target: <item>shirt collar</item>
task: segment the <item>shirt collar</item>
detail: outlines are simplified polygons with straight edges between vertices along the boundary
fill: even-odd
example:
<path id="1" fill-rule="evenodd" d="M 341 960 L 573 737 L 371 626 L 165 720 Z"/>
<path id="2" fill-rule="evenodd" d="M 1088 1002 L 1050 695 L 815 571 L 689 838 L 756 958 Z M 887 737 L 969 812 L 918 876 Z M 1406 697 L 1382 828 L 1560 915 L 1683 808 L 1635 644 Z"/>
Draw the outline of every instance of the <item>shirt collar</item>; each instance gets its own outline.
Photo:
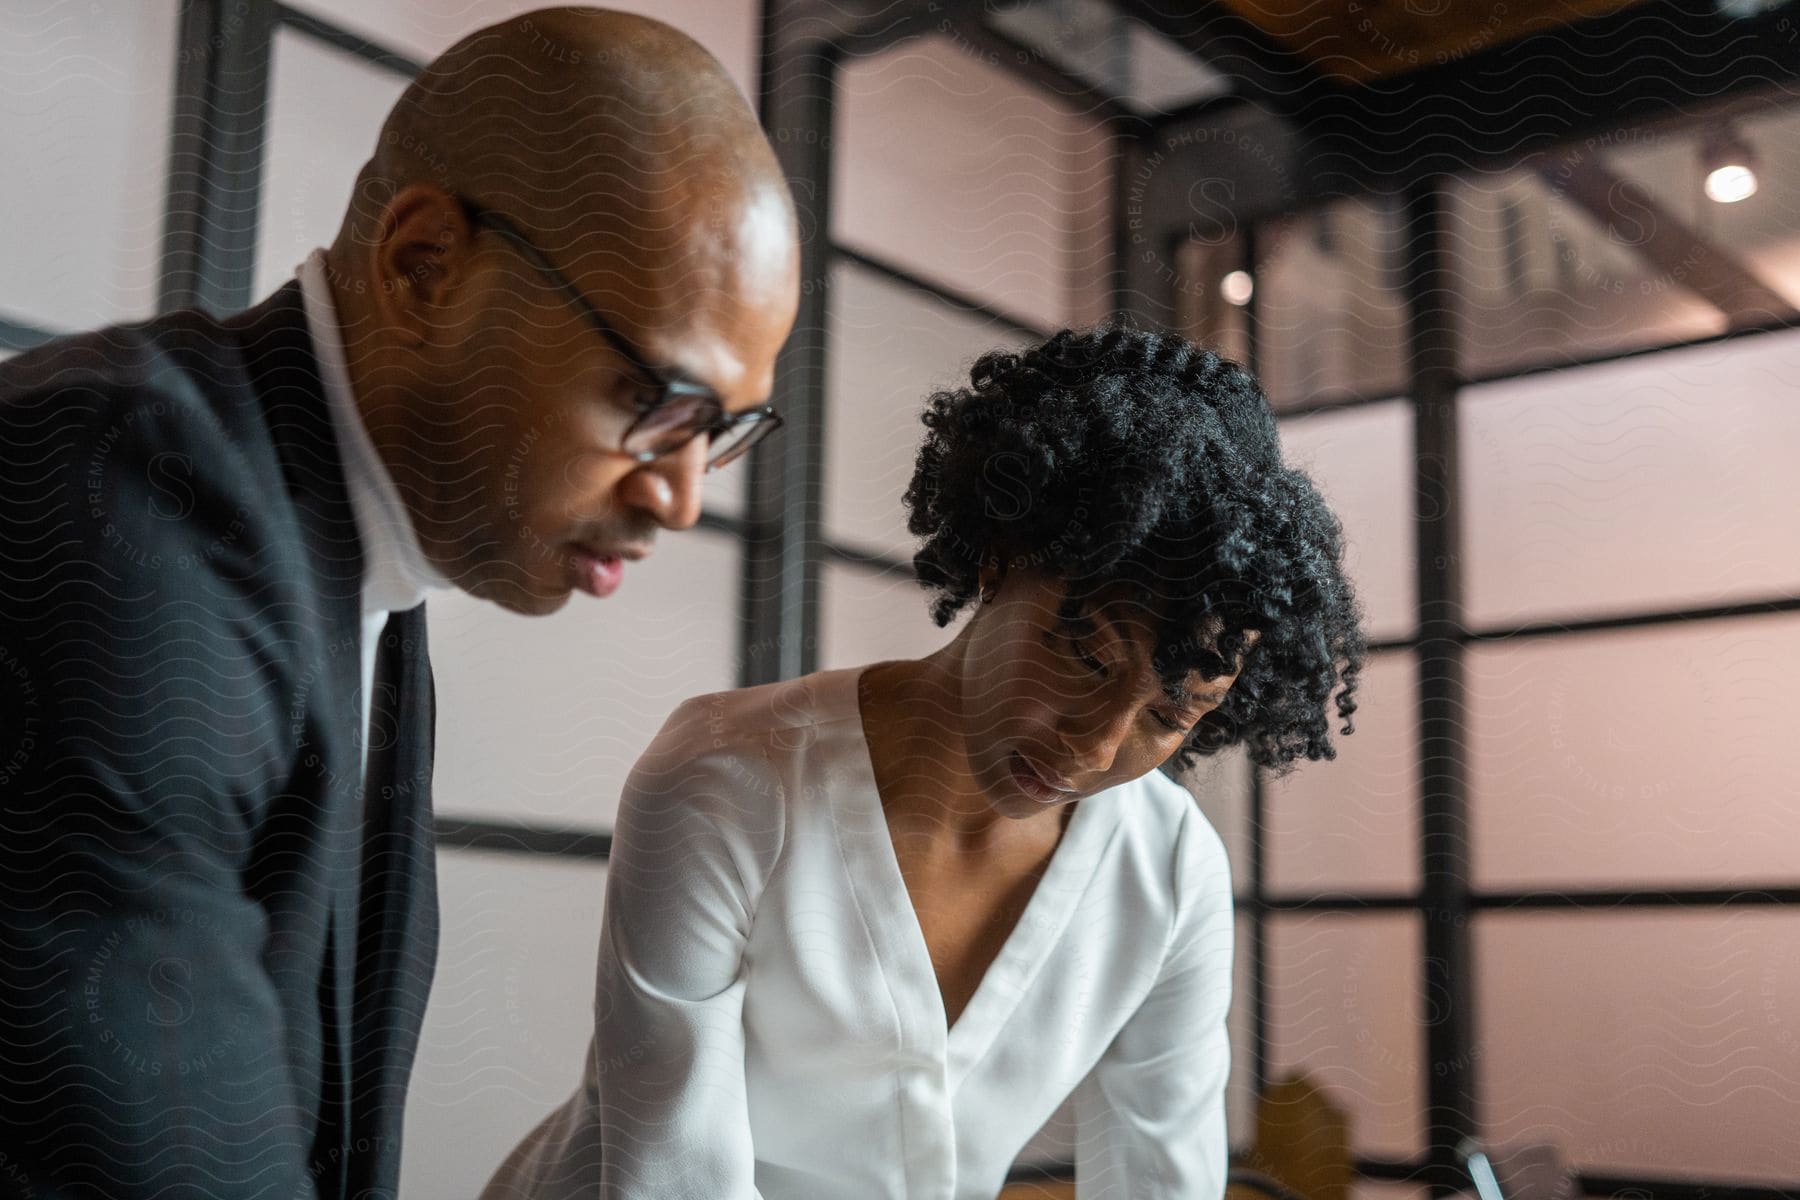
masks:
<path id="1" fill-rule="evenodd" d="M 329 285 L 324 250 L 316 248 L 297 269 L 305 316 L 342 462 L 345 480 L 361 545 L 364 566 L 362 604 L 364 614 L 409 609 L 424 601 L 428 592 L 452 585 L 425 557 L 397 487 L 366 430 L 352 390 L 337 314 Z"/>

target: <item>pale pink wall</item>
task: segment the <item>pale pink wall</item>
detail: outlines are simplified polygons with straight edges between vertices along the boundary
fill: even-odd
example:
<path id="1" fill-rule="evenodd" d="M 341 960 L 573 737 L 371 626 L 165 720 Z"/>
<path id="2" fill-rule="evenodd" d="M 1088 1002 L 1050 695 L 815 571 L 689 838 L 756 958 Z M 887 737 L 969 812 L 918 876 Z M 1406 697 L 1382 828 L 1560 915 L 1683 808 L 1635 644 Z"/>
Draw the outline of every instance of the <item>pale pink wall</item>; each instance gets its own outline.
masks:
<path id="1" fill-rule="evenodd" d="M 1419 810 L 1416 666 L 1410 653 L 1388 653 L 1371 658 L 1359 687 L 1354 734 L 1340 737 L 1341 722 L 1332 722 L 1339 758 L 1328 762 L 1304 763 L 1290 776 L 1265 782 L 1265 839 L 1269 890 L 1279 894 L 1309 894 L 1328 891 L 1412 892 L 1419 884 L 1418 828 Z"/>
<path id="2" fill-rule="evenodd" d="M 593 991 L 606 868 L 604 863 L 524 858 L 520 855 L 462 851 L 439 853 L 440 953 L 408 1100 L 401 1195 L 411 1200 L 473 1200 L 501 1160 L 544 1115 L 567 1098 L 580 1079 L 583 1052 L 593 1028 Z"/>
<path id="3" fill-rule="evenodd" d="M 824 521 L 829 537 L 909 561 L 916 543 L 907 530 L 903 497 L 925 429 L 918 418 L 931 391 L 966 384 L 970 364 L 984 352 L 997 348 L 1022 349 L 1028 341 L 995 321 L 948 307 L 931 297 L 848 262 L 840 262 L 830 275 L 831 348 L 827 355 L 827 394 L 831 405 L 826 430 Z"/>
<path id="4" fill-rule="evenodd" d="M 1800 676 L 1800 616 L 1786 615 L 1688 624 L 1473 648 L 1468 659 L 1471 817 L 1476 884 L 1487 888 L 1793 885 L 1800 812 L 1792 734 L 1797 714 L 1792 682 Z"/>
<path id="5" fill-rule="evenodd" d="M 1481 917 L 1475 928 L 1480 1003 L 1477 1013 L 1484 1115 L 1491 1142 L 1547 1141 L 1559 1144 L 1571 1164 L 1596 1171 L 1792 1181 L 1800 1168 L 1800 954 L 1800 917 L 1791 912 L 1739 910 L 1728 912 L 1547 913 Z"/>
<path id="6" fill-rule="evenodd" d="M 406 86 L 405 79 L 292 30 L 279 29 L 273 42 L 269 112 L 254 280 L 254 295 L 263 296 L 293 276 L 297 265 L 315 248 L 333 240 L 348 204 L 356 175 L 374 150 L 385 117 Z"/>
<path id="7" fill-rule="evenodd" d="M 880 575 L 835 564 L 827 564 L 822 604 L 819 658 L 822 669 L 843 668 L 931 653 L 953 637 L 960 623 L 941 630 L 929 618 L 926 592 L 910 579 Z"/>
<path id="8" fill-rule="evenodd" d="M 1099 282 L 1096 261 L 1110 201 L 1105 151 L 1091 121 L 973 55 L 950 38 L 935 37 L 908 42 L 879 56 L 847 61 L 840 73 L 835 139 L 832 214 L 833 237 L 1022 317 L 1052 327 L 1096 313 L 1091 293 Z"/>
<path id="9" fill-rule="evenodd" d="M 1468 617 L 1474 626 L 1710 604 L 1788 594 L 1800 589 L 1800 485 L 1793 458 L 1800 443 L 1800 329 L 1750 337 L 1466 389 L 1461 400 Z"/>
<path id="10" fill-rule="evenodd" d="M 1464 372 L 1475 378 L 1534 364 L 1566 363 L 1612 351 L 1683 342 L 1724 332 L 1729 324 L 1721 312 L 1614 237 L 1587 210 L 1565 198 L 1534 169 L 1471 175 L 1452 183 L 1445 238 L 1457 283 L 1452 303 Z M 1583 149 L 1553 155 L 1541 168 L 1553 178 L 1564 178 L 1589 152 Z M 1690 212 L 1699 193 L 1697 185 L 1674 210 L 1680 220 Z M 1688 146 L 1687 168 L 1698 166 L 1697 146 Z"/>
<path id="11" fill-rule="evenodd" d="M 1300 1070 L 1349 1115 L 1351 1140 L 1358 1153 L 1407 1158 L 1424 1147 L 1422 1045 L 1417 968 L 1422 950 L 1418 917 L 1408 914 L 1294 914 L 1270 918 L 1269 1012 L 1271 1069 L 1276 1080 Z"/>
<path id="12" fill-rule="evenodd" d="M 1110 314 L 1116 177 L 1120 168 L 1112 135 L 1101 124 L 1079 120 L 1073 122 L 1068 141 L 1068 286 L 1070 297 L 1065 319 L 1072 325 L 1089 325 L 1104 319 Z"/>
<path id="13" fill-rule="evenodd" d="M 734 687 L 738 671 L 736 597 L 742 555 L 735 540 L 703 532 L 660 538 L 653 557 L 630 567 L 620 592 L 600 603 L 579 595 L 555 615 L 527 620 L 457 592 L 430 599 L 434 667 L 438 688 L 438 748 L 434 790 L 437 810 L 444 815 L 538 823 L 558 828 L 600 831 L 611 829 L 625 775 L 672 710 L 690 696 Z"/>
<path id="14" fill-rule="evenodd" d="M 1372 638 L 1407 637 L 1416 626 L 1416 550 L 1414 541 L 1413 428 L 1411 404 L 1398 400 L 1286 418 L 1281 421 L 1283 455 L 1290 464 L 1307 472 L 1344 527 L 1346 570 L 1358 590 Z"/>
<path id="15" fill-rule="evenodd" d="M 1374 395 L 1398 390 L 1405 383 L 1405 304 L 1396 273 L 1388 269 L 1397 249 L 1402 224 L 1395 202 L 1352 198 L 1265 222 L 1258 229 L 1259 353 L 1262 380 L 1277 410 L 1332 394 Z"/>
<path id="16" fill-rule="evenodd" d="M 1469 618 L 1475 627 L 1780 597 L 1800 589 L 1800 498 L 1791 459 L 1800 442 L 1800 332 L 1763 335 L 1465 389 L 1462 411 L 1464 549 Z M 1467 653 L 1469 775 L 1475 884 L 1483 890 L 1791 886 L 1800 801 L 1792 759 L 1792 679 L 1800 674 L 1800 617 L 1781 615 L 1692 622 L 1643 629 L 1474 645 Z M 1800 1167 L 1791 1132 L 1800 1113 L 1800 1033 L 1790 1030 L 1800 987 L 1789 953 L 1800 919 L 1782 912 L 1649 912 L 1483 915 L 1476 923 L 1478 1062 L 1491 1139 L 1556 1141 L 1575 1162 L 1597 1169 L 1788 1178 Z M 1366 718 L 1376 738 L 1269 790 L 1270 876 L 1282 891 L 1403 883 L 1417 841 L 1406 740 L 1417 736 L 1409 676 L 1390 667 L 1372 670 L 1368 704 L 1400 710 Z M 1388 959 L 1416 987 L 1417 947 L 1358 918 L 1321 919 L 1313 945 L 1278 938 L 1273 990 L 1284 1060 L 1323 1070 L 1364 1131 L 1400 1147 L 1404 1106 L 1388 1073 L 1398 1039 L 1420 1040 L 1396 978 L 1387 993 L 1340 990 Z M 1393 456 L 1394 429 L 1359 441 L 1353 413 L 1287 422 L 1285 438 L 1343 510 L 1356 573 L 1378 614 L 1398 611 L 1400 572 L 1410 570 L 1410 458 Z M 1391 740 L 1390 772 L 1359 756 Z"/>

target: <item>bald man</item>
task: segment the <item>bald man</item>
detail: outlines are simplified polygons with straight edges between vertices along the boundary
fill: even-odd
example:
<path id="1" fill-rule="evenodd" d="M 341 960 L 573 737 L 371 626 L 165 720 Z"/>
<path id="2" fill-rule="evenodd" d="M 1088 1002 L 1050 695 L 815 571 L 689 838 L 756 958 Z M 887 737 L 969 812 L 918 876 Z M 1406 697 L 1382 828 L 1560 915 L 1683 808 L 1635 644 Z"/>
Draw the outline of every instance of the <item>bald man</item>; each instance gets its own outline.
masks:
<path id="1" fill-rule="evenodd" d="M 550 613 L 579 591 L 604 599 L 651 551 L 657 533 L 695 524 L 703 472 L 730 461 L 780 422 L 767 405 L 776 354 L 795 318 L 798 258 L 792 200 L 751 112 L 718 64 L 690 39 L 657 22 L 589 8 L 536 12 L 469 36 L 424 71 L 390 114 L 336 240 L 258 307 L 221 320 L 195 311 L 57 341 L 0 366 L 0 808 L 0 1197 L 381 1197 L 396 1190 L 403 1103 L 433 968 L 437 930 L 430 811 L 432 697 L 422 601 L 433 588 L 456 587 L 522 614 Z"/>

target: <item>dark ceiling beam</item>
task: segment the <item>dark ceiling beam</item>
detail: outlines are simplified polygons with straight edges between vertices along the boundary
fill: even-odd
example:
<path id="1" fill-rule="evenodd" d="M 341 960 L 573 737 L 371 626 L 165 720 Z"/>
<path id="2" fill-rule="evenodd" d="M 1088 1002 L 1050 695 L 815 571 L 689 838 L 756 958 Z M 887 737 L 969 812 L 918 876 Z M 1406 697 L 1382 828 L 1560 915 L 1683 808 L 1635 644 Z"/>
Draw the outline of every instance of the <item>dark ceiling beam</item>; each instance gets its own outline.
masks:
<path id="1" fill-rule="evenodd" d="M 1233 94 L 1222 96 L 1209 96 L 1159 115 L 1152 119 L 1150 131 L 1152 135 L 1187 125 L 1203 124 L 1230 110 L 1253 102 L 1243 96 Z"/>
<path id="2" fill-rule="evenodd" d="M 1719 310 L 1733 326 L 1794 319 L 1796 308 L 1729 253 L 1697 233 L 1635 181 L 1614 174 L 1593 154 L 1578 159 L 1567 158 L 1555 167 L 1541 167 L 1537 174 L 1546 184 L 1595 218 L 1615 241 L 1645 260 L 1661 276 L 1695 293 Z"/>
<path id="3" fill-rule="evenodd" d="M 1067 70 L 1047 57 L 1038 49 L 990 26 L 976 15 L 964 14 L 950 19 L 950 35 L 960 40 L 983 61 L 1018 78 L 1047 96 L 1061 102 L 1075 111 L 1126 132 L 1141 132 L 1149 124 L 1145 117 Z"/>
<path id="4" fill-rule="evenodd" d="M 910 39 L 948 31 L 956 20 L 977 15 L 982 7 L 982 0 L 781 0 L 782 20 L 768 29 L 776 50 L 784 54 L 823 53 L 834 62 L 878 54 Z"/>
<path id="5" fill-rule="evenodd" d="M 1465 58 L 1363 86 L 1319 92 L 1291 116 L 1304 137 L 1296 173 L 1318 198 L 1368 191 L 1398 191 L 1421 176 L 1508 167 L 1539 151 L 1576 139 L 1689 114 L 1726 96 L 1793 84 L 1800 75 L 1800 48 L 1795 45 L 1789 6 L 1748 18 L 1732 18 L 1687 0 L 1653 0 L 1621 11 L 1582 20 L 1480 51 Z"/>
<path id="6" fill-rule="evenodd" d="M 1217 0 L 1114 0 L 1118 9 L 1178 45 L 1230 80 L 1240 94 L 1275 112 L 1287 114 L 1308 103 L 1323 91 L 1337 90 L 1306 58 L 1284 46 Z"/>
<path id="7" fill-rule="evenodd" d="M 1510 169 L 1539 155 L 1630 128 L 1720 119 L 1766 106 L 1771 96 L 1791 98 L 1800 85 L 1800 40 L 1794 2 L 1754 17 L 1733 19 L 1679 0 L 1649 2 L 1488 48 L 1462 59 L 1354 88 L 1321 80 L 1287 112 L 1267 111 L 1261 140 L 1281 143 L 1282 212 L 1349 195 L 1398 192 L 1423 175 Z M 1160 120 L 1152 137 L 1172 150 L 1162 172 L 1203 176 L 1215 169 L 1216 149 L 1201 139 L 1182 150 L 1179 133 L 1206 129 L 1223 111 L 1213 105 L 1196 110 L 1188 121 Z M 1268 213 L 1244 209 L 1238 219 L 1255 220 Z"/>
<path id="8" fill-rule="evenodd" d="M 1175 115 L 1142 114 L 1075 75 L 1034 47 L 990 26 L 984 19 L 1000 0 L 806 0 L 782 6 L 790 14 L 776 34 L 787 51 L 827 45 L 835 61 L 880 53 L 908 39 L 936 35 L 949 37 L 975 58 L 1013 74 L 1050 95 L 1125 132 L 1142 132 L 1147 123 L 1160 123 Z M 1117 0 L 1119 10 L 1175 43 L 1230 79 L 1238 90 L 1232 96 L 1197 102 L 1179 111 L 1192 116 L 1209 105 L 1251 98 L 1273 110 L 1283 111 L 1328 83 L 1302 57 L 1286 49 L 1220 3 L 1185 0 Z"/>

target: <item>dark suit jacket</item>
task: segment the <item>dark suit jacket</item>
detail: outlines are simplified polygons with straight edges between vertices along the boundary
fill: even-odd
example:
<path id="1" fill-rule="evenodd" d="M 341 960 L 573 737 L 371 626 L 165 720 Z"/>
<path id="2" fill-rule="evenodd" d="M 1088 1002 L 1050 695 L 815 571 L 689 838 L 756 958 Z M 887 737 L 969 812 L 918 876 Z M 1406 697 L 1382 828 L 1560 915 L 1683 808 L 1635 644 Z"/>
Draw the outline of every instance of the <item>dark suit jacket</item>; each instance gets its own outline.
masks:
<path id="1" fill-rule="evenodd" d="M 396 1187 L 403 1101 L 435 959 L 437 927 L 430 807 L 433 707 L 423 607 L 391 618 L 379 653 L 365 795 L 360 766 L 361 552 L 297 285 L 290 283 L 257 308 L 222 321 L 192 311 L 54 342 L 0 365 L 0 1052 L 0 1196 L 376 1197 Z"/>

